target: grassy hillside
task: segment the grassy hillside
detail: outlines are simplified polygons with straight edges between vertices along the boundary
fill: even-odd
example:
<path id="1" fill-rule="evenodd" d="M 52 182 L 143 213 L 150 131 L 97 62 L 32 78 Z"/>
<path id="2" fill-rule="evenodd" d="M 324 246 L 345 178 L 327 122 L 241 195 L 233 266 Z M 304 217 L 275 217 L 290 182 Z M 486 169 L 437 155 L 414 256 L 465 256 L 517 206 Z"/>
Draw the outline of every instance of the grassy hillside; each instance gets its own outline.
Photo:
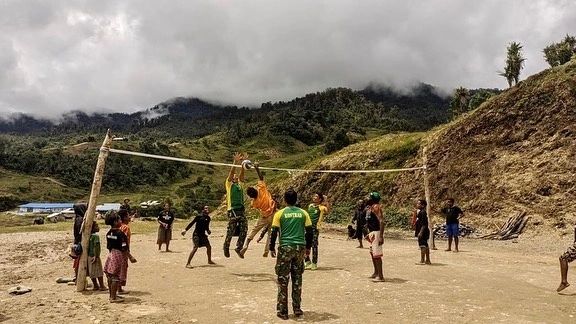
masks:
<path id="1" fill-rule="evenodd" d="M 525 210 L 533 219 L 532 224 L 544 224 L 556 227 L 570 226 L 576 219 L 576 177 L 576 90 L 576 61 L 572 60 L 569 64 L 547 70 L 533 76 L 487 101 L 476 110 L 447 125 L 440 127 L 424 140 L 428 149 L 432 191 L 432 202 L 435 209 L 439 208 L 438 204 L 448 197 L 454 197 L 470 215 L 476 215 L 475 221 L 488 226 L 500 224 L 501 220 L 520 210 Z M 397 179 L 397 187 L 393 202 L 400 203 L 423 194 L 423 188 L 408 175 L 403 175 Z"/>
<path id="2" fill-rule="evenodd" d="M 30 176 L 17 173 L 0 168 L 0 197 L 10 197 L 17 201 L 49 201 L 53 202 L 64 201 L 68 201 L 83 197 L 86 193 L 86 190 L 70 187 L 54 179 L 47 177 L 42 177 Z"/>

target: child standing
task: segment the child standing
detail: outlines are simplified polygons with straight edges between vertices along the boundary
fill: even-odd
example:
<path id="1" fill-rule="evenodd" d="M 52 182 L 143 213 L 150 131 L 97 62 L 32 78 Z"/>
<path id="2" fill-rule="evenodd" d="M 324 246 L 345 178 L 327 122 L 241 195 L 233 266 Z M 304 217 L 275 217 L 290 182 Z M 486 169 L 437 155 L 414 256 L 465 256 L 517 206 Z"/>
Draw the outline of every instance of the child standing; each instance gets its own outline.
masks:
<path id="1" fill-rule="evenodd" d="M 421 252 L 421 257 L 420 264 L 424 264 L 431 265 L 429 248 L 428 241 L 430 237 L 430 232 L 429 227 L 428 216 L 426 212 L 426 208 L 427 204 L 426 200 L 422 199 L 418 201 L 417 208 L 415 224 L 415 235 L 418 239 L 418 244 L 420 248 Z"/>
<path id="2" fill-rule="evenodd" d="M 210 242 L 206 233 L 209 235 L 211 234 L 209 227 L 210 221 L 211 219 L 209 215 L 209 207 L 205 205 L 200 215 L 196 216 L 192 222 L 180 233 L 184 236 L 189 229 L 196 223 L 192 238 L 193 242 L 193 249 L 189 255 L 187 263 L 185 267 L 188 268 L 192 268 L 191 263 L 192 259 L 197 251 L 199 247 L 206 247 L 207 250 L 208 264 L 215 264 L 211 258 L 211 247 Z"/>
<path id="3" fill-rule="evenodd" d="M 121 282 L 126 280 L 126 276 L 124 264 L 127 260 L 129 248 L 127 236 L 120 230 L 121 221 L 118 215 L 114 213 L 112 213 L 106 216 L 105 223 L 112 227 L 106 235 L 107 241 L 107 246 L 109 253 L 104 267 L 104 271 L 107 275 L 110 295 L 110 302 L 115 303 L 124 301 L 121 297 L 117 296 L 117 293 Z"/>
<path id="4" fill-rule="evenodd" d="M 369 233 L 366 236 L 367 241 L 371 244 L 370 249 L 370 253 L 373 265 L 374 271 L 370 278 L 372 278 L 374 282 L 384 282 L 382 256 L 383 258 L 383 244 L 384 222 L 382 211 L 382 206 L 380 203 L 381 197 L 378 192 L 371 192 L 368 199 L 365 213 L 366 225 Z"/>
<path id="5" fill-rule="evenodd" d="M 131 245 L 131 230 L 129 224 L 131 222 L 131 218 L 129 214 L 129 210 L 125 209 L 120 209 L 118 213 L 121 220 L 120 230 L 126 235 L 129 248 Z M 120 284 L 118 291 L 119 294 L 127 294 L 127 292 L 122 288 L 126 285 L 128 265 L 128 262 L 125 262 L 123 272 L 126 273 L 126 279 L 122 282 Z M 128 252 L 128 260 L 132 263 L 138 262 L 131 254 L 129 249 Z"/>
<path id="6" fill-rule="evenodd" d="M 93 285 L 93 290 L 107 290 L 104 284 L 103 279 L 103 271 L 101 259 L 100 257 L 101 249 L 100 239 L 98 234 L 99 230 L 99 227 L 96 221 L 94 221 L 92 227 L 91 235 L 89 239 L 88 256 L 89 256 L 88 267 L 88 274 L 92 281 Z"/>
<path id="7" fill-rule="evenodd" d="M 172 224 L 175 218 L 173 210 L 172 211 L 170 202 L 166 202 L 164 205 L 164 208 L 160 213 L 157 220 L 159 224 L 157 243 L 158 245 L 158 249 L 160 252 L 162 244 L 166 244 L 166 252 L 171 252 L 169 249 L 169 245 L 171 240 L 172 234 Z"/>
<path id="8" fill-rule="evenodd" d="M 316 270 L 318 261 L 318 249 L 319 229 L 322 223 L 324 216 L 329 212 L 329 208 L 325 202 L 325 198 L 323 194 L 318 192 L 313 195 L 313 202 L 309 205 L 308 209 L 308 213 L 311 219 L 312 223 L 313 242 L 312 245 L 312 260 L 310 258 L 309 252 L 306 256 L 305 261 L 305 270 Z"/>

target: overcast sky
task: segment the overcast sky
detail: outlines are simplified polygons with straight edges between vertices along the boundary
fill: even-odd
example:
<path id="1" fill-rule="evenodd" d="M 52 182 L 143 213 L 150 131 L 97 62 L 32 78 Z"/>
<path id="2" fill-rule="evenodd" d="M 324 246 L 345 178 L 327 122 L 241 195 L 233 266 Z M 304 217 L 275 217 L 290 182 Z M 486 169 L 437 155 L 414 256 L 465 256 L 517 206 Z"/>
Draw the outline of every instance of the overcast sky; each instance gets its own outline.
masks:
<path id="1" fill-rule="evenodd" d="M 506 45 L 513 40 L 521 42 L 527 59 L 522 78 L 546 68 L 541 49 L 548 44 L 560 40 L 566 34 L 576 34 L 576 0 L 529 1 L 521 0 L 494 0 L 472 1 L 450 0 L 374 0 L 294 0 L 142 1 L 0 0 L 0 117 L 19 111 L 52 119 L 69 110 L 130 112 L 147 108 L 175 96 L 192 96 L 223 103 L 258 106 L 262 102 L 284 100 L 336 86 L 360 88 L 372 81 L 403 87 L 416 81 L 422 81 L 448 90 L 461 85 L 467 87 L 506 87 L 505 79 L 496 74 L 504 65 Z"/>

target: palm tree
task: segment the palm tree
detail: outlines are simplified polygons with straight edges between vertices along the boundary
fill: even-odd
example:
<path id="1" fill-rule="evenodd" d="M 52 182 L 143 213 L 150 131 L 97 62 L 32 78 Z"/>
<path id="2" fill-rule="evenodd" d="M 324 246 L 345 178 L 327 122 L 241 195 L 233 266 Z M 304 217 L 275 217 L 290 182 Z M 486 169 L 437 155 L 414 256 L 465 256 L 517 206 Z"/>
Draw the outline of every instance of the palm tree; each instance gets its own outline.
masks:
<path id="1" fill-rule="evenodd" d="M 452 110 L 453 116 L 454 117 L 455 117 L 463 113 L 468 110 L 469 92 L 466 88 L 462 87 L 458 87 L 460 88 L 455 89 L 450 105 Z"/>
<path id="2" fill-rule="evenodd" d="M 500 75 L 506 78 L 510 88 L 514 84 L 518 84 L 519 80 L 520 73 L 524 66 L 523 66 L 526 59 L 522 56 L 522 46 L 516 42 L 512 42 L 507 48 L 507 54 L 506 65 L 503 72 L 499 72 L 499 76 Z"/>

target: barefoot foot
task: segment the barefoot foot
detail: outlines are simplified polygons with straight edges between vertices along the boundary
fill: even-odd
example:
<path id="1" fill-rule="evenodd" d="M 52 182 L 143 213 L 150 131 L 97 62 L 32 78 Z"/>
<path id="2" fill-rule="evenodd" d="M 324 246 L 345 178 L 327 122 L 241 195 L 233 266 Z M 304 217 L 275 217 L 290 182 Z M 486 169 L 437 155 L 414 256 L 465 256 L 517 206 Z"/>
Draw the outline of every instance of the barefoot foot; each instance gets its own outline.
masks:
<path id="1" fill-rule="evenodd" d="M 557 292 L 559 292 L 565 289 L 571 285 L 567 282 L 562 282 L 564 283 L 561 283 L 557 289 Z"/>

